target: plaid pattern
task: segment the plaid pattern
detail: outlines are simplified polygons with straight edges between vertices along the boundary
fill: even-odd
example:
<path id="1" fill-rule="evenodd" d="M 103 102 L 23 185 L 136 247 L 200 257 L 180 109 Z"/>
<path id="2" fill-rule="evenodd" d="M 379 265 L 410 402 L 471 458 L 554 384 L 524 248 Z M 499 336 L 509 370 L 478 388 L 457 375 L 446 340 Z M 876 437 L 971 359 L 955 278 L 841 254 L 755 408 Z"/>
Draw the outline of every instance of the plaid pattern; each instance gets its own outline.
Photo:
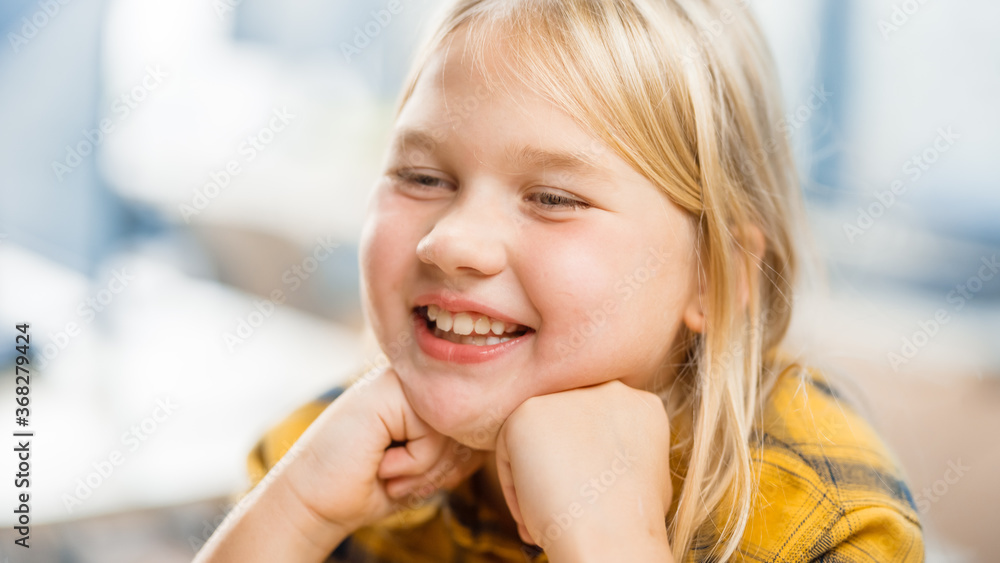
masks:
<path id="1" fill-rule="evenodd" d="M 924 560 L 923 537 L 914 502 L 897 466 L 872 428 L 846 405 L 818 373 L 788 368 L 778 379 L 768 399 L 759 435 L 763 446 L 754 455 L 754 466 L 759 474 L 759 490 L 736 559 L 755 562 L 915 562 Z M 542 550 L 501 532 L 499 515 L 476 501 L 481 484 L 479 472 L 451 492 L 440 492 L 423 504 L 353 533 L 330 557 L 331 562 L 383 562 L 424 563 L 449 561 L 475 563 L 548 562 Z M 252 482 L 257 483 L 323 409 L 343 391 L 338 388 L 301 407 L 262 437 L 248 458 Z M 688 556 L 688 562 L 713 561 L 710 551 L 722 522 L 709 522 Z M 680 491 L 679 476 L 674 481 L 674 491 Z M 675 474 L 682 474 L 684 469 L 675 465 Z"/>

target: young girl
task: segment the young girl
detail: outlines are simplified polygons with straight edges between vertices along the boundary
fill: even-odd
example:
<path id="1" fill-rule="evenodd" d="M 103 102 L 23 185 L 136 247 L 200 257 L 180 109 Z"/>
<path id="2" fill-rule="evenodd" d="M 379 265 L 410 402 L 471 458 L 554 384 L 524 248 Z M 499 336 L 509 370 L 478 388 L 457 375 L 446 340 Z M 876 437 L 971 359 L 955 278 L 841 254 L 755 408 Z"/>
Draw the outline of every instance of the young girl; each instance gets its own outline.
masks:
<path id="1" fill-rule="evenodd" d="M 800 205 L 771 58 L 744 0 L 461 0 L 452 5 L 416 63 L 402 97 L 391 143 L 362 238 L 363 297 L 369 321 L 389 364 L 299 410 L 265 437 L 250 458 L 256 484 L 202 550 L 197 561 L 398 561 L 919 561 L 924 558 L 920 524 L 900 473 L 867 423 L 846 408 L 819 375 L 781 358 L 778 349 L 790 316 Z"/>

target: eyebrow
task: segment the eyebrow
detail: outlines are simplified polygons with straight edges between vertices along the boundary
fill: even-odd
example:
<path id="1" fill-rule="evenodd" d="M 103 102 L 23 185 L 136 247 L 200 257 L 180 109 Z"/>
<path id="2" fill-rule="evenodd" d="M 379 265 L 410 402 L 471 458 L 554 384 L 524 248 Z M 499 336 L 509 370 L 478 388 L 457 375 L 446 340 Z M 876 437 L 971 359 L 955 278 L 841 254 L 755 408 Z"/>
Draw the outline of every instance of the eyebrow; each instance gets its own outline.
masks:
<path id="1" fill-rule="evenodd" d="M 433 133 L 425 129 L 410 128 L 401 130 L 395 137 L 393 147 L 398 150 L 403 150 L 412 146 L 425 149 L 432 151 L 437 147 L 438 143 Z"/>
<path id="2" fill-rule="evenodd" d="M 556 169 L 574 172 L 584 176 L 602 179 L 608 179 L 607 170 L 596 163 L 596 155 L 592 155 L 583 150 L 574 152 L 551 151 L 525 145 L 513 145 L 505 148 L 503 154 L 505 161 L 520 169 Z M 437 136 L 427 129 L 419 128 L 409 128 L 398 131 L 394 145 L 399 150 L 410 148 L 419 148 L 432 152 L 439 146 Z"/>

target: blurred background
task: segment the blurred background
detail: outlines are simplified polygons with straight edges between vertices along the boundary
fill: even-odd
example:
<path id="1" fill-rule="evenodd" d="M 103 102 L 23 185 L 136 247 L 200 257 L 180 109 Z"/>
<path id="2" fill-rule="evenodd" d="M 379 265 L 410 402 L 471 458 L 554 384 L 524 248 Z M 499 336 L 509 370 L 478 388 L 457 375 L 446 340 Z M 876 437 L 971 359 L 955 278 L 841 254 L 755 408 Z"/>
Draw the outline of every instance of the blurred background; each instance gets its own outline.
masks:
<path id="1" fill-rule="evenodd" d="M 404 74 L 439 0 L 325 2 L 314 0 L 5 0 L 0 12 L 0 264 L 0 405 L 14 431 L 15 324 L 31 322 L 31 550 L 14 547 L 11 509 L 0 512 L 0 554 L 8 561 L 189 561 L 229 508 L 227 496 L 246 487 L 245 456 L 261 433 L 290 410 L 350 376 L 374 356 L 363 335 L 358 290 L 357 242 L 368 192 L 375 179 Z M 750 4 L 771 40 L 783 80 L 787 130 L 797 152 L 817 257 L 829 281 L 799 296 L 788 346 L 840 375 L 905 467 L 926 527 L 929 561 L 995 561 L 1000 548 L 1000 446 L 1000 194 L 992 156 L 1000 152 L 1000 45 L 995 32 L 1000 4 L 984 0 L 753 0 Z M 3 479 L 3 506 L 12 506 L 16 493 L 11 479 Z M 0 455 L 3 476 L 15 473 L 15 456 Z"/>

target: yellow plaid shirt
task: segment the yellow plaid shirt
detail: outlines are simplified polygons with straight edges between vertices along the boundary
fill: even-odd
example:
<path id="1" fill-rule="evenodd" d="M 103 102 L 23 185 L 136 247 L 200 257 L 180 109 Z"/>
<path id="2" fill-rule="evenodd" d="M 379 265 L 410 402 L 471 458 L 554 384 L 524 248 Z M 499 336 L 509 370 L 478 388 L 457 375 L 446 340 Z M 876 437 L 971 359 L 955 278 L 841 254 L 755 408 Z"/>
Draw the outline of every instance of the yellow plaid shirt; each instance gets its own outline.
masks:
<path id="1" fill-rule="evenodd" d="M 788 369 L 780 376 L 768 398 L 762 425 L 763 446 L 753 458 L 760 477 L 759 490 L 736 559 L 761 562 L 913 562 L 925 560 L 922 532 L 912 496 L 897 465 L 869 424 L 842 402 L 823 378 L 811 371 Z M 499 516 L 477 500 L 478 473 L 451 492 L 441 491 L 425 504 L 355 532 L 331 554 L 330 562 L 400 562 L 537 563 L 549 561 L 543 551 L 501 531 Z M 257 484 L 315 418 L 343 390 L 338 388 L 303 406 L 263 436 L 248 458 L 251 480 Z M 708 549 L 716 539 L 708 531 L 690 553 L 687 561 L 711 561 Z M 680 491 L 680 481 L 674 481 L 674 491 Z M 719 529 L 710 524 L 706 530 Z"/>

